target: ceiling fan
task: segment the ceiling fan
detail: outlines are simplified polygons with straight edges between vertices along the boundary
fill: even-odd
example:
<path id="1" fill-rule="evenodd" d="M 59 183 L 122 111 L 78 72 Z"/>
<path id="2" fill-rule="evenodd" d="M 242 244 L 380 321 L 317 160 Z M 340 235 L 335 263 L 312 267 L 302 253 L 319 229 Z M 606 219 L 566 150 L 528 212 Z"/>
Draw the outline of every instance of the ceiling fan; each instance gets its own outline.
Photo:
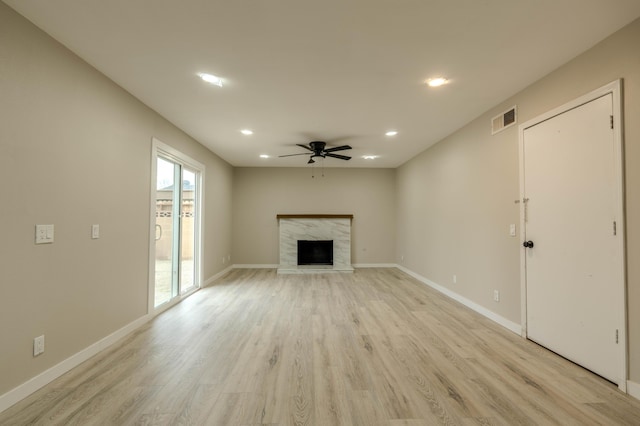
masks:
<path id="1" fill-rule="evenodd" d="M 335 147 L 326 148 L 326 142 L 322 141 L 313 141 L 308 144 L 310 145 L 299 144 L 295 144 L 311 152 L 311 155 L 307 152 L 295 154 L 283 155 L 278 157 L 285 157 L 301 155 L 310 155 L 309 161 L 306 163 L 309 164 L 315 163 L 314 158 L 319 157 L 323 158 L 330 157 L 339 159 L 344 160 L 350 160 L 351 157 L 343 155 L 335 154 L 332 152 L 352 149 L 352 147 L 348 145 L 344 145 Z"/>

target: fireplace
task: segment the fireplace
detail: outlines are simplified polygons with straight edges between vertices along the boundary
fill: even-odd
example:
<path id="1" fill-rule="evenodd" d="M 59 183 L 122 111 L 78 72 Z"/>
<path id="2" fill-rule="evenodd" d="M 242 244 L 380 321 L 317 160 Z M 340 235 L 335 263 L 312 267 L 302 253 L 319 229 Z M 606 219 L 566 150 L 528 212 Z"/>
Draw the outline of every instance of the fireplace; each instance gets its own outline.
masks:
<path id="1" fill-rule="evenodd" d="M 333 240 L 297 240 L 297 265 L 333 265 Z"/>
<path id="2" fill-rule="evenodd" d="M 277 270 L 278 274 L 295 274 L 341 272 L 353 273 L 354 269 L 351 263 L 351 226 L 354 215 L 344 214 L 277 214 L 279 229 L 279 254 L 280 262 Z M 304 256 L 299 259 L 299 252 L 304 253 L 304 248 L 299 251 L 299 244 L 305 245 L 305 242 L 322 246 L 313 250 L 310 258 Z"/>

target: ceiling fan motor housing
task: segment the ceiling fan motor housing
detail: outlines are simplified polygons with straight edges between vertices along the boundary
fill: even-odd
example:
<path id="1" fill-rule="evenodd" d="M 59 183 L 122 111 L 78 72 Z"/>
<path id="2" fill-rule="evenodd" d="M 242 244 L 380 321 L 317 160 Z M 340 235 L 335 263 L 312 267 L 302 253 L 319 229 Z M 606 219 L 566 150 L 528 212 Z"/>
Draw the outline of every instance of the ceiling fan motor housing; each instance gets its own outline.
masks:
<path id="1" fill-rule="evenodd" d="M 321 156 L 323 150 L 325 149 L 326 143 L 322 141 L 311 141 L 309 145 L 314 152 L 314 156 Z"/>

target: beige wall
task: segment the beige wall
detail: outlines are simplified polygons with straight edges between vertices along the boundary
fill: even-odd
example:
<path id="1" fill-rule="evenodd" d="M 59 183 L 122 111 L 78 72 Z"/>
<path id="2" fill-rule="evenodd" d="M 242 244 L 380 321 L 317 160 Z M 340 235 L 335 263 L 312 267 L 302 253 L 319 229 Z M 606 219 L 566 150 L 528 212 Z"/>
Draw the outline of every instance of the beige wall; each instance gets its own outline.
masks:
<path id="1" fill-rule="evenodd" d="M 234 174 L 234 194 L 233 247 L 232 264 L 279 264 L 277 214 L 314 213 L 343 214 L 353 214 L 352 235 L 352 263 L 393 263 L 395 249 L 395 169 L 355 169 L 343 168 L 325 169 L 325 177 L 319 176 L 320 172 L 316 168 L 316 177 L 312 178 L 310 168 L 236 168 Z"/>
<path id="2" fill-rule="evenodd" d="M 619 78 L 624 78 L 624 103 L 626 167 L 626 193 L 630 366 L 630 379 L 640 383 L 640 263 L 633 261 L 640 257 L 640 57 L 638 50 L 640 39 L 640 19 L 633 23 L 557 70 L 496 107 L 399 168 L 397 179 L 398 212 L 397 216 L 398 242 L 397 261 L 419 274 L 434 281 L 515 322 L 520 323 L 519 239 L 507 236 L 509 223 L 519 223 L 519 208 L 513 201 L 519 198 L 518 145 L 518 127 L 510 128 L 495 136 L 490 135 L 490 119 L 514 104 L 518 106 L 519 124 L 524 122 Z M 501 303 L 492 302 L 493 289 L 501 290 Z M 457 275 L 457 284 L 452 283 L 453 273 Z"/>
<path id="3" fill-rule="evenodd" d="M 222 270 L 219 257 L 230 252 L 232 168 L 0 2 L 0 179 L 1 183 L 0 235 L 0 395 L 24 382 L 146 314 L 147 306 L 150 198 L 151 141 L 154 136 L 206 165 L 204 279 Z M 55 244 L 34 245 L 34 224 L 55 224 Z M 32 357 L 33 337 L 46 335 L 46 352 L 38 357 Z M 90 238 L 91 224 L 100 224 L 101 238 L 95 241 Z"/>

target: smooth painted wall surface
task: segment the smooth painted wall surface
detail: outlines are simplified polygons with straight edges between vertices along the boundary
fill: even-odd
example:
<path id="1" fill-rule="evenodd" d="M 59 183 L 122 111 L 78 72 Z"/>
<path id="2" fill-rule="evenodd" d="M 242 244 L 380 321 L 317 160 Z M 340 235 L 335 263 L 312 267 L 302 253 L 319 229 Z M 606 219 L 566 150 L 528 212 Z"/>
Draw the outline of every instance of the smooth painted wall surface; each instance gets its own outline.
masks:
<path id="1" fill-rule="evenodd" d="M 316 177 L 312 179 L 312 168 L 236 168 L 234 172 L 234 194 L 233 247 L 232 264 L 260 264 L 277 265 L 279 261 L 279 240 L 277 214 L 353 214 L 352 231 L 352 264 L 393 263 L 395 250 L 395 169 L 349 169 L 343 168 L 325 169 L 323 178 L 318 167 L 315 172 Z"/>
<path id="2" fill-rule="evenodd" d="M 521 240 L 509 236 L 509 224 L 519 224 L 519 206 L 513 202 L 519 198 L 519 175 L 518 130 L 516 125 L 492 137 L 490 124 L 493 117 L 514 105 L 518 105 L 518 122 L 522 123 L 620 78 L 624 79 L 625 163 L 628 278 L 629 344 L 630 380 L 640 382 L 640 263 L 633 261 L 640 257 L 640 114 L 640 20 L 637 20 L 518 94 L 507 100 L 431 148 L 404 164 L 397 172 L 398 230 L 397 261 L 411 270 L 470 299 L 512 321 L 520 323 L 520 277 L 519 264 Z M 494 288 L 500 291 L 501 299 L 498 304 L 492 300 Z M 458 283 L 452 282 L 454 273 Z"/>
<path id="3" fill-rule="evenodd" d="M 0 242 L 0 395 L 10 390 L 135 320 L 147 315 L 150 212 L 151 141 L 154 136 L 204 163 L 206 167 L 204 258 L 204 279 L 222 270 L 216 259 L 231 251 L 231 190 L 232 168 L 6 6 L 0 2 L 0 178 L 1 182 Z M 35 224 L 55 224 L 55 243 L 44 245 L 34 245 Z M 43 334 L 46 345 L 45 354 L 32 357 L 33 338 Z M 91 224 L 100 224 L 100 238 L 94 241 L 91 237 Z"/>

